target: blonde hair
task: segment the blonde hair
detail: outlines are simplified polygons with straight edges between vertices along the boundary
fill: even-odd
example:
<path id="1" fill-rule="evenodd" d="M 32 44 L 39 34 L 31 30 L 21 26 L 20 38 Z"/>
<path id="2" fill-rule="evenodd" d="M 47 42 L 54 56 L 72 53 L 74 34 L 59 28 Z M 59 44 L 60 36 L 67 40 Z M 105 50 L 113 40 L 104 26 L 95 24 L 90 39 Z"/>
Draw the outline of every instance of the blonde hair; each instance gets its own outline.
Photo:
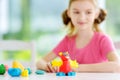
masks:
<path id="1" fill-rule="evenodd" d="M 99 28 L 99 24 L 105 20 L 107 14 L 105 10 L 99 8 L 97 0 L 91 0 L 94 4 L 97 9 L 98 7 L 99 11 L 99 15 L 94 21 L 94 25 L 93 30 L 99 32 L 101 32 L 101 29 Z M 63 12 L 62 16 L 63 22 L 66 26 L 68 29 L 68 35 L 70 36 L 74 36 L 75 35 L 77 30 L 76 29 L 73 25 L 70 18 L 68 17 L 67 13 L 67 9 Z M 78 0 L 70 0 L 69 3 L 69 7 L 70 7 L 72 2 L 76 1 Z"/>

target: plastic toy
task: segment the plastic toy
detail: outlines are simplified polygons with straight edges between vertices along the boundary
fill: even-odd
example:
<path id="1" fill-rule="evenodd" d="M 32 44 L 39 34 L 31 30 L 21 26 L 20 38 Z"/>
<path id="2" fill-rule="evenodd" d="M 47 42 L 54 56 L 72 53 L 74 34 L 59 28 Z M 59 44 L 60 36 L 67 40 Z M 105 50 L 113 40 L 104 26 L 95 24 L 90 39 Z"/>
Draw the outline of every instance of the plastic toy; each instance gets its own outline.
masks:
<path id="1" fill-rule="evenodd" d="M 29 76 L 32 72 L 30 68 L 26 68 L 26 70 L 23 65 L 17 61 L 13 61 L 12 68 L 9 68 L 8 71 L 9 75 L 13 77 L 19 77 L 20 75 L 24 77 L 28 77 L 28 74 Z"/>
<path id="2" fill-rule="evenodd" d="M 35 73 L 39 75 L 41 75 L 45 74 L 45 71 L 43 70 L 37 70 Z"/>
<path id="3" fill-rule="evenodd" d="M 72 72 L 72 67 L 75 67 L 73 68 L 78 67 L 78 63 L 74 60 L 75 61 L 70 60 L 69 55 L 68 53 L 64 53 L 60 52 L 59 55 L 61 59 L 61 61 L 54 61 L 56 60 L 52 61 L 52 67 L 57 66 L 59 67 L 59 72 L 55 74 L 57 75 L 55 76 L 74 76 L 77 74 L 74 72 Z"/>
<path id="4" fill-rule="evenodd" d="M 28 71 L 29 76 L 32 72 L 33 71 L 29 68 L 26 68 Z"/>
<path id="5" fill-rule="evenodd" d="M 4 65 L 2 63 L 0 66 L 0 75 L 1 75 L 5 74 L 6 70 Z"/>
<path id="6" fill-rule="evenodd" d="M 6 70 L 7 72 L 9 68 L 8 65 L 4 65 Z"/>
<path id="7" fill-rule="evenodd" d="M 22 72 L 23 70 L 24 72 L 24 68 L 25 69 L 23 65 L 17 61 L 13 61 L 12 68 L 20 68 Z"/>
<path id="8" fill-rule="evenodd" d="M 26 77 L 28 77 L 28 70 L 26 68 L 21 74 L 21 76 Z"/>
<path id="9" fill-rule="evenodd" d="M 62 61 L 60 60 L 61 61 L 55 60 L 54 59 L 51 63 L 53 68 L 54 67 L 56 66 L 59 67 L 62 65 Z"/>
<path id="10" fill-rule="evenodd" d="M 21 69 L 19 68 L 9 68 L 8 70 L 8 74 L 13 77 L 19 77 L 21 74 Z"/>

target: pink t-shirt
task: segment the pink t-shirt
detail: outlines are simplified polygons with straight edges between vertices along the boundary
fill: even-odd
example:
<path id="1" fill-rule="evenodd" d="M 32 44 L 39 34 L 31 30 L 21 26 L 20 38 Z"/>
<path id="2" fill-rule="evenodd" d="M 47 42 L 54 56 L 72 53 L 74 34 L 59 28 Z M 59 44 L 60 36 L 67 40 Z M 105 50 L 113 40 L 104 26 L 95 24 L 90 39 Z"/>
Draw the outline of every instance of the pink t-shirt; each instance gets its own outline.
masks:
<path id="1" fill-rule="evenodd" d="M 61 42 L 53 49 L 53 51 L 57 56 L 59 52 L 68 52 L 70 56 L 70 57 L 72 60 L 76 60 L 77 62 L 81 64 L 85 64 L 98 63 L 108 61 L 107 57 L 106 59 L 107 53 L 108 53 L 112 51 L 115 51 L 115 49 L 111 39 L 106 35 L 102 33 L 96 32 L 95 32 L 93 37 L 89 43 L 83 48 L 77 48 L 75 42 L 75 37 L 71 37 L 65 36 Z"/>

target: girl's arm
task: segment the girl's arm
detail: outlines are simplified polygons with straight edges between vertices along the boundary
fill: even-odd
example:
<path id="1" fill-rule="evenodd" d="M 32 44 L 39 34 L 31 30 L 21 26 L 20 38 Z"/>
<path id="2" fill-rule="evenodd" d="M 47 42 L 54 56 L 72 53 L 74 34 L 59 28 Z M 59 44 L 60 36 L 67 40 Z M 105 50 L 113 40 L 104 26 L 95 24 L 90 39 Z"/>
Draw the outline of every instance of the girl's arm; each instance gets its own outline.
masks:
<path id="1" fill-rule="evenodd" d="M 109 61 L 107 62 L 100 63 L 92 64 L 80 64 L 78 68 L 77 69 L 73 69 L 77 72 L 120 72 L 120 62 L 119 57 L 116 53 L 115 55 L 115 52 L 111 52 L 107 54 L 107 57 Z"/>
<path id="2" fill-rule="evenodd" d="M 52 68 L 50 67 L 49 66 L 50 61 L 51 61 L 57 57 L 57 55 L 56 55 L 52 52 L 51 52 L 49 53 L 44 57 L 42 58 L 38 61 L 37 61 L 36 65 L 37 69 L 46 70 L 44 71 L 53 72 L 49 70 L 53 70 L 48 68 Z"/>

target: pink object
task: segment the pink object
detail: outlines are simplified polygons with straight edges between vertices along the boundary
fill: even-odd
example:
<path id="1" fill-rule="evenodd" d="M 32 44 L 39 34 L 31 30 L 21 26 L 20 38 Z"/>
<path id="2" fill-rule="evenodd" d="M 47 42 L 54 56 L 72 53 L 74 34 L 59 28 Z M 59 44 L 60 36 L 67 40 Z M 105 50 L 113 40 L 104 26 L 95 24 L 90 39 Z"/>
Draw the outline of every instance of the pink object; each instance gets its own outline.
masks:
<path id="1" fill-rule="evenodd" d="M 8 65 L 4 65 L 6 70 L 7 72 L 9 67 L 8 66 Z"/>
<path id="2" fill-rule="evenodd" d="M 59 52 L 68 52 L 71 59 L 73 60 L 75 59 L 78 63 L 83 64 L 87 64 L 96 63 L 108 61 L 108 59 L 106 57 L 107 53 L 109 53 L 111 51 L 115 51 L 115 48 L 113 44 L 111 39 L 106 35 L 102 33 L 96 32 L 95 32 L 93 37 L 89 43 L 83 48 L 77 48 L 75 42 L 75 37 L 71 37 L 71 38 L 67 36 L 65 36 L 63 40 L 53 49 L 53 51 L 57 56 Z"/>

